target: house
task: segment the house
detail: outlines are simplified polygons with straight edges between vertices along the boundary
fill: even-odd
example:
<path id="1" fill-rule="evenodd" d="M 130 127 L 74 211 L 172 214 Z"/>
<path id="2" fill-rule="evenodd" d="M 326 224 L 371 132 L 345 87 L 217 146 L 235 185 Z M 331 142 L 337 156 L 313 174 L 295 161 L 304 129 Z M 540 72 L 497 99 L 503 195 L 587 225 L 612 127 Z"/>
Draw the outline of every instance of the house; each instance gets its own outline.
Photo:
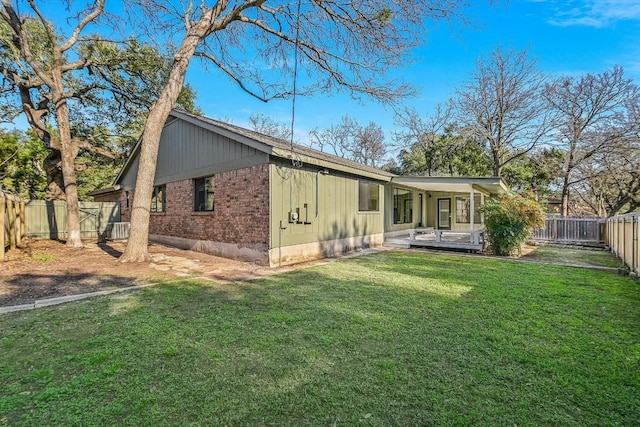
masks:
<path id="1" fill-rule="evenodd" d="M 482 229 L 482 218 L 475 209 L 490 195 L 504 192 L 506 188 L 500 178 L 459 178 L 403 177 L 222 122 L 173 110 L 164 127 L 160 144 L 150 218 L 150 240 L 225 257 L 274 265 L 288 264 L 337 254 L 361 248 L 381 245 L 385 239 L 409 235 L 410 230 L 448 230 L 467 233 Z M 93 191 L 94 200 L 120 202 L 123 221 L 129 221 L 139 160 L 139 146 L 137 146 L 110 188 Z"/>

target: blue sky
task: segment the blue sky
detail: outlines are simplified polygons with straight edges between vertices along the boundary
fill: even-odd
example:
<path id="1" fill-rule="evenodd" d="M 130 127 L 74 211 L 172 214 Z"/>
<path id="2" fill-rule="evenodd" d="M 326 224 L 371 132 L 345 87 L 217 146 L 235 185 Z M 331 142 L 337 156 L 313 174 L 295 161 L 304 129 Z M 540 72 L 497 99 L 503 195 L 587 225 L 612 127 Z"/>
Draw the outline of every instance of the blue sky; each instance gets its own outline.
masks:
<path id="1" fill-rule="evenodd" d="M 626 75 L 640 83 L 640 0 L 595 0 L 591 1 L 515 0 L 508 2 L 498 0 L 492 3 L 473 1 L 466 14 L 473 22 L 469 28 L 454 27 L 441 23 L 427 29 L 425 46 L 413 52 L 415 61 L 399 72 L 405 79 L 418 87 L 421 93 L 419 97 L 407 100 L 402 103 L 427 114 L 436 103 L 447 101 L 472 73 L 479 58 L 487 55 L 498 46 L 507 49 L 528 49 L 531 57 L 537 59 L 539 70 L 552 75 L 577 75 L 590 72 L 598 73 L 619 64 L 624 67 Z M 251 112 L 259 112 L 273 117 L 282 123 L 291 123 L 291 100 L 278 100 L 265 104 L 246 95 L 225 78 L 203 73 L 194 62 L 187 78 L 199 93 L 198 101 L 205 115 L 214 118 L 226 118 L 241 126 L 247 125 Z M 316 127 L 324 128 L 339 121 L 342 115 L 349 114 L 363 124 L 373 121 L 381 125 L 387 131 L 388 139 L 393 128 L 393 110 L 370 101 L 363 104 L 339 94 L 334 96 L 320 96 L 298 99 L 296 106 L 296 139 L 304 140 L 308 131 Z"/>
<path id="2" fill-rule="evenodd" d="M 540 71 L 553 75 L 578 75 L 589 72 L 598 73 L 619 64 L 625 69 L 626 75 L 640 84 L 640 0 L 512 0 L 470 1 L 471 5 L 465 13 L 472 23 L 467 27 L 439 23 L 425 29 L 425 45 L 411 53 L 413 60 L 397 73 L 420 90 L 420 96 L 404 101 L 403 105 L 413 107 L 422 113 L 429 113 L 435 104 L 446 101 L 469 78 L 475 67 L 476 61 L 499 46 L 505 49 L 528 49 L 531 58 L 536 58 Z M 187 80 L 197 91 L 199 104 L 207 117 L 227 119 L 240 126 L 246 126 L 251 113 L 263 113 L 282 123 L 291 123 L 291 100 L 276 100 L 266 104 L 256 100 L 243 92 L 230 80 L 210 67 L 208 73 L 196 60 L 190 66 Z M 394 126 L 394 110 L 371 101 L 360 102 L 352 100 L 345 94 L 298 99 L 296 105 L 296 140 L 305 143 L 308 131 L 316 127 L 325 128 L 339 121 L 344 114 L 348 114 L 364 125 L 373 120 L 385 129 L 388 141 Z M 25 121 L 21 119 L 14 124 L 21 128 L 27 127 Z"/>

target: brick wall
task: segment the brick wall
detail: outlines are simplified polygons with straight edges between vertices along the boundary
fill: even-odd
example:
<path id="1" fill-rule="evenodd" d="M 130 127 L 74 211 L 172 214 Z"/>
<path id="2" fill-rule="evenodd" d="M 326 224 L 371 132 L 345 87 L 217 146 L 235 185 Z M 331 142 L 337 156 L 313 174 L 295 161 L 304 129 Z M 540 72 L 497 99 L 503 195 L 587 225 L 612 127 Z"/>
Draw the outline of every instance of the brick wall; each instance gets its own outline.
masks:
<path id="1" fill-rule="evenodd" d="M 269 164 L 256 166 L 214 174 L 215 188 L 213 212 L 194 212 L 193 179 L 166 183 L 166 213 L 151 213 L 150 222 L 150 234 L 153 234 L 250 246 L 268 249 L 269 245 Z M 121 205 L 121 221 L 130 221 L 130 208 L 127 208 L 125 192 L 121 192 L 95 197 L 95 201 L 119 201 Z M 134 191 L 129 191 L 129 206 L 132 207 Z"/>

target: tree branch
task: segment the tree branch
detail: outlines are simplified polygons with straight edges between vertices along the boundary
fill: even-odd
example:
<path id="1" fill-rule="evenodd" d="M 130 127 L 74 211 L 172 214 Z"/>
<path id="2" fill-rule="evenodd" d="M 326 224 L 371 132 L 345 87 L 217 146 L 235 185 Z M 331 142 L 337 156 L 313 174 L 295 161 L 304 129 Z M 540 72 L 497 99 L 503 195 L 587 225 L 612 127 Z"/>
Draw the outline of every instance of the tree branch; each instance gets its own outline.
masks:
<path id="1" fill-rule="evenodd" d="M 83 18 L 78 24 L 74 30 L 72 34 L 68 40 L 60 46 L 60 51 L 64 52 L 71 48 L 77 41 L 80 34 L 88 24 L 94 21 L 104 10 L 105 0 L 96 0 L 96 7 Z M 34 0 L 29 0 L 30 4 Z"/>

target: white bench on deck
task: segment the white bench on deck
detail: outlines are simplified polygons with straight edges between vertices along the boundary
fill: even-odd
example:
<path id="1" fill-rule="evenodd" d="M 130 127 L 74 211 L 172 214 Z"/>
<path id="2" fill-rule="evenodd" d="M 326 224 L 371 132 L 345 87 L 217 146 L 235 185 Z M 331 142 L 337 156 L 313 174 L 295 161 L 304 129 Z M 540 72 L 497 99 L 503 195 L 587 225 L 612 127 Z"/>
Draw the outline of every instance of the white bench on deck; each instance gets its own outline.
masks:
<path id="1" fill-rule="evenodd" d="M 441 242 L 442 233 L 445 232 L 451 235 L 459 235 L 463 236 L 470 235 L 470 242 L 476 245 L 483 243 L 483 238 L 484 230 L 476 230 L 465 232 L 456 232 L 448 230 L 435 230 L 436 238 L 436 242 Z"/>
<path id="2" fill-rule="evenodd" d="M 432 227 L 421 227 L 423 228 L 409 229 L 409 245 L 427 246 L 453 248 L 462 248 L 472 250 L 482 250 L 484 247 L 484 230 L 462 231 L 453 231 L 449 230 L 435 229 Z M 468 243 L 464 243 L 459 240 L 457 241 L 443 240 L 443 235 L 448 236 L 453 236 L 468 237 Z M 435 236 L 435 240 L 430 240 L 416 239 L 417 235 L 424 234 L 431 234 L 432 232 Z"/>
<path id="3" fill-rule="evenodd" d="M 411 229 L 409 231 L 409 239 L 412 241 L 416 240 L 416 235 L 419 234 L 427 234 L 434 233 L 436 230 L 432 227 L 423 227 L 419 228 Z"/>

